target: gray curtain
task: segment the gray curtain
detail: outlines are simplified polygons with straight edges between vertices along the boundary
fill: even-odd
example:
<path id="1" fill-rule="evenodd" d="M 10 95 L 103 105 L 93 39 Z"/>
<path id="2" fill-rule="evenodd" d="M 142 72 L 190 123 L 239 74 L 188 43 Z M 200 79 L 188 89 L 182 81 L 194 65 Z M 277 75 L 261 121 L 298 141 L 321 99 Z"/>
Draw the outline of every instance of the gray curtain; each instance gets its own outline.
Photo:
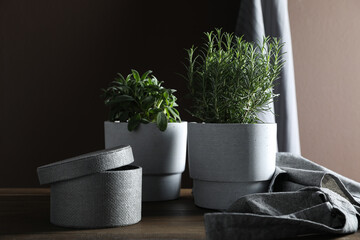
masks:
<path id="1" fill-rule="evenodd" d="M 263 36 L 270 36 L 280 38 L 285 44 L 283 51 L 286 52 L 284 57 L 285 63 L 284 68 L 274 90 L 275 93 L 281 94 L 275 101 L 272 107 L 275 111 L 275 119 L 272 113 L 263 114 L 259 117 L 265 122 L 276 122 L 278 126 L 278 148 L 279 152 L 290 152 L 300 154 L 300 145 L 297 110 L 294 70 L 292 49 L 288 10 L 288 4 L 287 0 L 241 0 L 235 33 L 240 36 L 243 35 L 247 41 L 255 41 L 262 40 Z"/>

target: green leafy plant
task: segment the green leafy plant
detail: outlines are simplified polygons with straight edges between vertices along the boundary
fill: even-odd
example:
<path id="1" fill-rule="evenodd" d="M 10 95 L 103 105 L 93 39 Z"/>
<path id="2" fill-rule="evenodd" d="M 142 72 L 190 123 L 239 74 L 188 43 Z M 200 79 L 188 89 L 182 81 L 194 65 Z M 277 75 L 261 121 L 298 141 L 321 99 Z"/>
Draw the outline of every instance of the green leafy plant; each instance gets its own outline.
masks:
<path id="1" fill-rule="evenodd" d="M 201 121 L 212 123 L 259 123 L 258 112 L 271 111 L 269 105 L 277 95 L 273 93 L 274 82 L 278 78 L 284 63 L 282 50 L 283 44 L 275 38 L 265 37 L 261 43 L 255 43 L 247 42 L 240 37 L 235 36 L 231 33 L 222 33 L 220 28 L 213 32 L 209 32 L 205 33 L 207 41 L 199 51 L 194 46 L 187 50 L 189 64 L 185 65 L 187 72 L 186 78 L 193 103 L 190 113 Z"/>
<path id="2" fill-rule="evenodd" d="M 177 99 L 174 94 L 177 90 L 162 88 L 162 82 L 158 81 L 155 76 L 151 75 L 152 71 L 147 71 L 142 76 L 134 69 L 125 79 L 119 72 L 117 78 L 113 81 L 107 89 L 103 89 L 104 104 L 110 108 L 109 115 L 109 120 L 112 121 L 128 122 L 128 131 L 136 130 L 141 123 L 147 124 L 145 123 L 155 122 L 161 131 L 165 131 L 169 122 L 181 121 L 179 113 L 175 107 L 177 106 L 176 101 Z"/>

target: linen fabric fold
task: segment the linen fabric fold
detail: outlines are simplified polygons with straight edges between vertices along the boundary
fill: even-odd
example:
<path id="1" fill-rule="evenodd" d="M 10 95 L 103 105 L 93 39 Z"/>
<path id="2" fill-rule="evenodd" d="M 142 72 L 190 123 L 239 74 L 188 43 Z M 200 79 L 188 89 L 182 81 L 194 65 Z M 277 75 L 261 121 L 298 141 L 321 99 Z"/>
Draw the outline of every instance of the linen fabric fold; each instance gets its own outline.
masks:
<path id="1" fill-rule="evenodd" d="M 360 184 L 302 157 L 288 153 L 277 153 L 277 167 L 267 193 L 253 194 L 245 196 L 237 200 L 226 212 L 205 214 L 205 223 L 207 239 L 277 239 L 315 234 L 349 234 L 357 231 L 360 211 Z"/>

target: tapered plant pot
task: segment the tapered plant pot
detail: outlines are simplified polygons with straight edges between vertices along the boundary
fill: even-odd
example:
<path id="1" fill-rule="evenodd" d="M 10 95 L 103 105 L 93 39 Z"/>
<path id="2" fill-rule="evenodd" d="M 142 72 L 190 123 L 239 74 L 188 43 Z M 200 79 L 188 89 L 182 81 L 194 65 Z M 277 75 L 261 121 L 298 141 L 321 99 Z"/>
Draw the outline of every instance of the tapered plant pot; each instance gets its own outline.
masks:
<path id="1" fill-rule="evenodd" d="M 110 148 L 121 145 L 129 145 L 132 147 L 135 163 L 143 168 L 143 182 L 142 191 L 143 201 L 160 201 L 178 199 L 181 185 L 181 175 L 185 168 L 186 158 L 187 136 L 187 122 L 175 123 L 169 123 L 167 129 L 162 133 L 154 123 L 145 124 L 141 124 L 137 130 L 130 132 L 127 128 L 127 123 L 111 122 L 106 121 L 104 124 L 105 130 L 105 147 Z"/>
<path id="2" fill-rule="evenodd" d="M 276 134 L 277 124 L 230 124 L 188 123 L 188 152 L 190 176 L 193 180 L 193 193 L 195 204 L 200 207 L 221 210 L 227 209 L 233 202 L 242 196 L 253 193 L 266 192 L 275 170 L 276 153 L 277 149 Z"/>

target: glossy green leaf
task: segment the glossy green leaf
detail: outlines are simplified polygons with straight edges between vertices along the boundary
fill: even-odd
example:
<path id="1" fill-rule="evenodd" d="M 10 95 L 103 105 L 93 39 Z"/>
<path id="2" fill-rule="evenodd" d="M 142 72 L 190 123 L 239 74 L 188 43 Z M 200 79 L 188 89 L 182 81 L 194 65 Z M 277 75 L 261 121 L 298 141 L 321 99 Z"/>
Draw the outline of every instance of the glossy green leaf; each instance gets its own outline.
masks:
<path id="1" fill-rule="evenodd" d="M 134 98 L 128 95 L 122 95 L 114 97 L 111 101 L 113 103 L 118 103 L 131 102 L 135 100 Z"/>
<path id="2" fill-rule="evenodd" d="M 138 127 L 140 123 L 144 123 L 155 122 L 163 132 L 166 128 L 168 122 L 173 122 L 180 119 L 178 112 L 174 107 L 177 106 L 176 102 L 177 98 L 173 94 L 175 90 L 165 88 L 161 86 L 162 82 L 157 80 L 155 76 L 149 75 L 153 72 L 148 71 L 141 75 L 135 70 L 133 70 L 125 78 L 120 73 L 108 88 L 103 90 L 104 104 L 110 108 L 109 114 L 109 118 L 112 122 L 118 120 L 123 122 L 128 121 L 128 128 L 131 132 Z"/>
<path id="3" fill-rule="evenodd" d="M 149 76 L 148 75 L 152 73 L 152 72 L 153 71 L 149 70 L 147 71 L 141 76 L 141 80 L 147 80 L 145 79 Z M 149 80 L 151 79 L 150 77 Z"/>
<path id="4" fill-rule="evenodd" d="M 120 112 L 119 117 L 118 115 L 118 120 L 121 122 L 126 122 L 128 120 L 129 116 L 129 112 L 125 111 L 126 112 Z"/>
<path id="5" fill-rule="evenodd" d="M 139 126 L 141 122 L 141 119 L 139 115 L 138 115 L 136 116 L 135 116 L 129 119 L 128 124 L 128 130 L 131 131 L 136 130 Z"/>
<path id="6" fill-rule="evenodd" d="M 142 104 L 144 107 L 144 109 L 147 109 L 154 105 L 154 102 L 155 100 L 153 96 L 148 96 L 144 98 L 142 102 Z"/>
<path id="7" fill-rule="evenodd" d="M 167 127 L 168 122 L 167 119 L 166 114 L 165 116 L 164 112 L 160 112 L 157 114 L 157 118 L 156 122 L 158 127 L 161 131 L 165 131 Z"/>
<path id="8" fill-rule="evenodd" d="M 175 120 L 178 120 L 176 119 L 180 120 L 179 113 L 176 109 L 169 107 L 167 109 Z"/>
<path id="9" fill-rule="evenodd" d="M 136 70 L 132 69 L 131 72 L 132 70 L 132 74 L 134 78 L 137 82 L 140 82 L 141 78 L 140 75 Z"/>

